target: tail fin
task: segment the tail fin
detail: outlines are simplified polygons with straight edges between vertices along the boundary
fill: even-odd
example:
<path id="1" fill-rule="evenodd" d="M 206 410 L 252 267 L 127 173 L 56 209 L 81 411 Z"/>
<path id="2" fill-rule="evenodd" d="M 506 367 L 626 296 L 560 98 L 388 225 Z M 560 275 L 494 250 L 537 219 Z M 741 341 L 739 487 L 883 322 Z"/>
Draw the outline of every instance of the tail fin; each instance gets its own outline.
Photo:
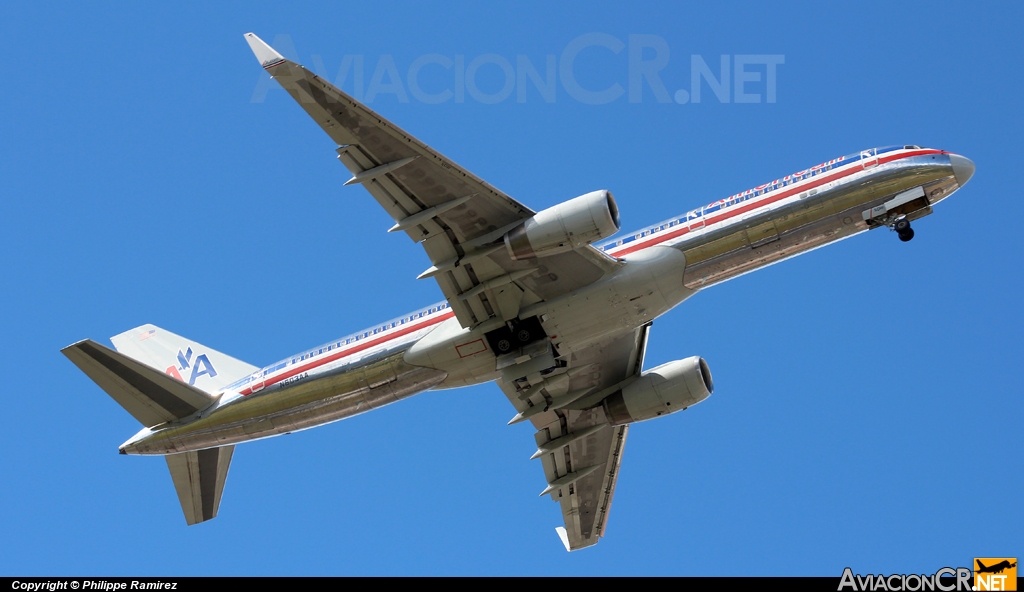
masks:
<path id="1" fill-rule="evenodd" d="M 233 381 L 254 371 L 254 367 L 150 325 L 147 325 L 112 338 L 119 351 L 115 351 L 90 340 L 84 340 L 60 350 L 74 363 L 135 418 L 147 427 L 186 417 L 205 408 L 217 399 L 211 394 Z M 167 455 L 166 460 L 187 524 L 191 525 L 214 518 L 217 514 L 234 446 L 224 447 Z M 190 378 L 190 383 L 185 383 L 183 369 Z M 165 370 L 161 367 L 166 363 L 172 364 Z M 194 384 L 198 378 L 200 382 L 199 389 Z"/>
<path id="2" fill-rule="evenodd" d="M 185 338 L 150 324 L 146 324 L 113 337 L 111 341 L 119 352 L 208 393 L 216 393 L 226 386 L 258 370 L 258 368 Z"/>

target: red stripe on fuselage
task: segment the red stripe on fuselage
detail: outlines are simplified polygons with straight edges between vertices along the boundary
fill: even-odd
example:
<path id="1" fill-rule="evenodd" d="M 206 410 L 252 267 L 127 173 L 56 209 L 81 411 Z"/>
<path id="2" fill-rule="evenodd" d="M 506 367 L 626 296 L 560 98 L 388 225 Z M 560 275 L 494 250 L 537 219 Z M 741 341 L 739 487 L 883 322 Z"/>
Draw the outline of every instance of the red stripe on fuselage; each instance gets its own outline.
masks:
<path id="1" fill-rule="evenodd" d="M 424 322 L 403 328 L 389 335 L 366 341 L 352 347 L 296 367 L 265 381 L 264 388 L 301 373 L 339 359 L 348 356 L 408 334 L 439 323 L 455 316 L 453 311 L 448 311 Z M 252 394 L 252 386 L 240 391 L 242 395 Z"/>
<path id="2" fill-rule="evenodd" d="M 705 218 L 702 226 L 693 230 L 698 230 L 715 223 L 720 222 L 776 202 L 808 190 L 816 188 L 828 183 L 865 170 L 863 159 L 851 163 L 848 169 L 821 176 L 816 180 L 798 187 L 788 188 L 784 190 L 778 190 L 777 194 L 760 199 L 723 213 Z M 614 256 L 623 256 L 683 235 L 691 231 L 689 227 L 682 227 L 660 236 L 656 239 L 641 243 L 625 246 L 619 250 L 613 250 L 608 253 Z M 918 150 L 900 154 L 896 154 L 885 157 L 877 157 L 878 165 L 909 157 L 931 154 L 943 154 L 941 150 Z M 852 165 L 861 163 L 861 168 Z"/>

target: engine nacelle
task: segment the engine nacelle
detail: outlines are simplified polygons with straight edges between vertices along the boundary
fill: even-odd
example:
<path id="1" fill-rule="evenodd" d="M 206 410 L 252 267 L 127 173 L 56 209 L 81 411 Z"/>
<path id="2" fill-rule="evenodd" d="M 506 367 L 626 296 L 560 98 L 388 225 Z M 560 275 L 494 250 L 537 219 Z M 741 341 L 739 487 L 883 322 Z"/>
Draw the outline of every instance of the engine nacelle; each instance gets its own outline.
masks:
<path id="1" fill-rule="evenodd" d="M 682 410 L 707 398 L 713 391 L 713 381 L 707 364 L 704 359 L 697 355 L 683 360 L 672 361 L 642 373 L 640 378 L 604 400 L 603 406 L 610 422 L 614 425 L 619 425 L 642 421 Z"/>
<path id="2" fill-rule="evenodd" d="M 511 259 L 519 260 L 548 256 L 576 249 L 616 233 L 620 225 L 618 208 L 611 193 L 606 190 L 599 190 L 575 198 L 539 212 L 505 235 L 504 241 Z"/>

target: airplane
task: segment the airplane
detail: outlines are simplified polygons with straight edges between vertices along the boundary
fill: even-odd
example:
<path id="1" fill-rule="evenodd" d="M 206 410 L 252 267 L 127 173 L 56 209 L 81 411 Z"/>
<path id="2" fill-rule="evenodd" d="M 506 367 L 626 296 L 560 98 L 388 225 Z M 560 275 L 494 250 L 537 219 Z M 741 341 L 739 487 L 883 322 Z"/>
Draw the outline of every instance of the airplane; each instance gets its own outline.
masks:
<path id="1" fill-rule="evenodd" d="M 516 411 L 509 424 L 528 422 L 536 429 L 534 459 L 540 460 L 546 484 L 540 494 L 559 503 L 564 524 L 555 529 L 567 552 L 589 547 L 604 536 L 630 425 L 674 413 L 705 401 L 715 390 L 708 363 L 697 355 L 643 370 L 651 323 L 704 288 L 875 228 L 890 228 L 904 242 L 915 237 L 911 225 L 968 182 L 976 169 L 968 157 L 911 144 L 867 149 L 830 160 L 711 203 L 633 233 L 620 235 L 619 207 L 609 190 L 593 191 L 537 212 L 493 187 L 302 66 L 287 59 L 251 32 L 244 36 L 260 64 L 335 142 L 338 159 L 353 175 L 344 185 L 361 185 L 395 221 L 389 232 L 403 233 L 424 249 L 432 265 L 417 277 L 436 280 L 446 300 L 262 367 L 253 366 L 153 325 L 144 325 L 111 337 L 114 349 L 86 339 L 61 351 L 144 427 L 118 448 L 122 454 L 164 455 L 188 525 L 215 518 L 235 445 L 321 425 L 357 415 L 431 389 L 447 389 L 495 381 Z"/>
<path id="2" fill-rule="evenodd" d="M 1000 573 L 1006 569 L 1008 569 L 1016 567 L 1016 562 L 1011 563 L 1009 560 L 1004 560 L 991 566 L 986 566 L 979 560 L 975 560 L 978 566 L 977 573 Z"/>

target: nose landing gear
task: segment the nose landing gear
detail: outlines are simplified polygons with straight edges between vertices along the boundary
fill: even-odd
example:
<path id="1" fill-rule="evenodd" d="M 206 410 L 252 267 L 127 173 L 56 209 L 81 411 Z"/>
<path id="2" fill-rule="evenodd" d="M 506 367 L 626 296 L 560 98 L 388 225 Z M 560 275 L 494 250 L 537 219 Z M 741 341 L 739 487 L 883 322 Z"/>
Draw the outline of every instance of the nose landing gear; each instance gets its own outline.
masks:
<path id="1" fill-rule="evenodd" d="M 893 224 L 892 229 L 896 231 L 900 240 L 903 242 L 907 242 L 913 239 L 915 234 L 913 229 L 911 228 L 910 221 L 905 218 L 900 218 Z"/>

